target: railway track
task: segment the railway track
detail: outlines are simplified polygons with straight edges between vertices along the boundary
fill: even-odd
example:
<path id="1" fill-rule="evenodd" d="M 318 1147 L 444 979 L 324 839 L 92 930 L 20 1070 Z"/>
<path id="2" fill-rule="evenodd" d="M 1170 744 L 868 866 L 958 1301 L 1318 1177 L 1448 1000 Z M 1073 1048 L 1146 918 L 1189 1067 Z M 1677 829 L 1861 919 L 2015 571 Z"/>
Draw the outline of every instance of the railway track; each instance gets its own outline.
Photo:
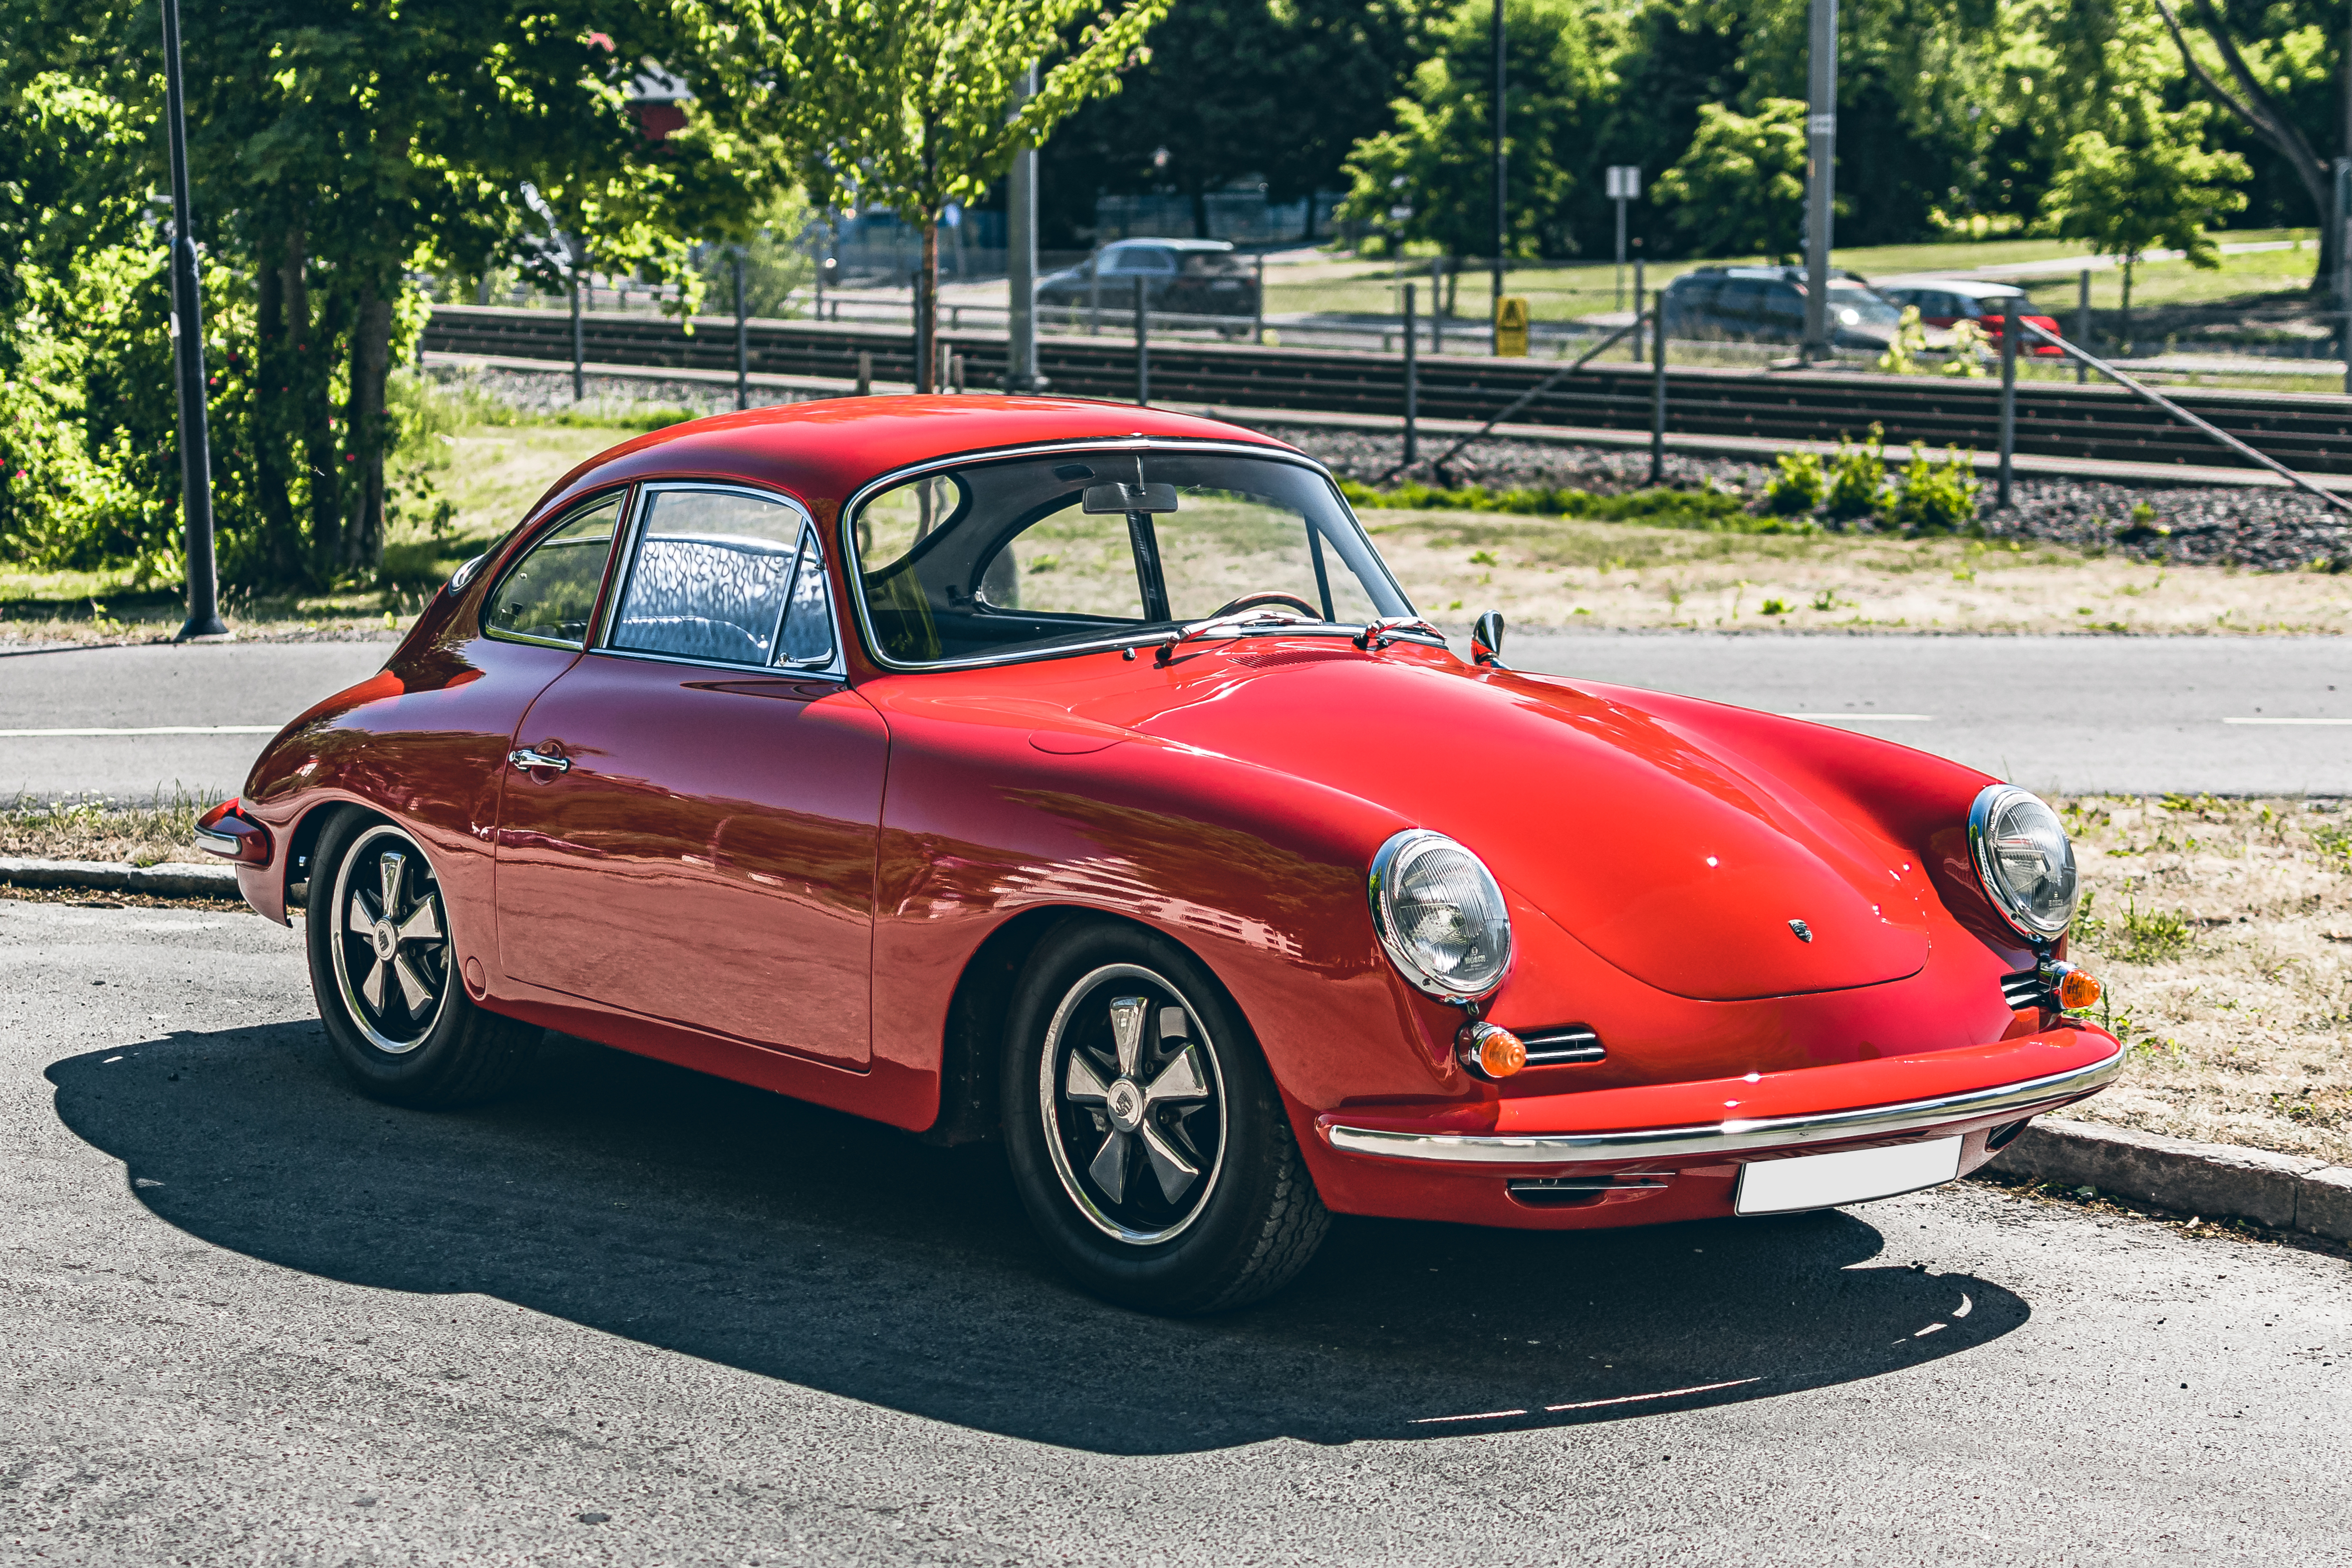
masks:
<path id="1" fill-rule="evenodd" d="M 1998 442 L 2000 397 L 1996 381 L 1669 367 L 1668 428 L 1677 433 L 1817 441 L 1860 434 L 1877 421 L 1890 442 L 1992 449 Z M 1151 388 L 1157 399 L 1212 405 L 1402 416 L 1403 408 L 1402 361 L 1391 354 L 1160 341 L 1151 345 Z M 2192 465 L 2242 464 L 2224 447 L 2115 388 L 2023 384 L 2018 387 L 2016 451 L 2063 458 Z M 2352 474 L 2352 397 L 2191 389 L 2168 394 L 2200 416 L 2292 468 L 2312 473 Z M 749 331 L 749 368 L 755 373 L 852 380 L 859 353 L 869 353 L 877 380 L 913 380 L 913 334 L 887 325 L 757 322 Z M 589 316 L 583 324 L 587 360 L 618 364 L 730 371 L 736 366 L 732 319 L 699 318 L 691 335 L 669 319 Z M 572 332 L 569 316 L 543 310 L 438 306 L 425 332 L 426 349 L 570 362 Z M 1549 362 L 1444 356 L 1420 360 L 1418 406 L 1423 416 L 1481 420 L 1493 416 L 1559 367 Z M 1646 366 L 1593 364 L 1538 395 L 1515 418 L 1522 423 L 1647 430 L 1652 379 Z M 1047 335 L 1039 338 L 1040 368 L 1056 393 L 1117 399 L 1133 395 L 1136 351 L 1127 338 Z M 966 359 L 968 384 L 999 384 L 1006 365 L 1002 335 L 943 331 L 940 338 Z"/>

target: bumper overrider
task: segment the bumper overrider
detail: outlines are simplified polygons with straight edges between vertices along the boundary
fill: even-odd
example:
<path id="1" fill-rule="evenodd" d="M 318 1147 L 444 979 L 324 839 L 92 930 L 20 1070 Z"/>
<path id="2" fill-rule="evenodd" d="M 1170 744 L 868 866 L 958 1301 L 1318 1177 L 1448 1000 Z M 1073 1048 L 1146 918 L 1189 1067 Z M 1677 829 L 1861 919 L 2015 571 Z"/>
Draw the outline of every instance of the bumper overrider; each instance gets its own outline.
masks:
<path id="1" fill-rule="evenodd" d="M 1719 1079 L 1506 1098 L 1491 1103 L 1491 1127 L 1465 1126 L 1459 1104 L 1413 1120 L 1392 1105 L 1325 1113 L 1316 1127 L 1334 1163 L 1356 1174 L 1338 1181 L 1365 1200 L 1333 1206 L 1394 1214 L 1406 1182 L 1480 1212 L 1454 1216 L 1504 1224 L 1619 1224 L 1731 1213 L 1741 1165 L 1797 1156 L 1959 1138 L 1958 1174 L 1984 1163 L 2031 1118 L 2095 1092 L 2121 1071 L 2125 1048 L 2106 1033 L 2084 1024 L 1984 1046 Z M 1538 1197 L 1554 1205 L 1605 1205 L 1607 1212 L 1527 1212 Z M 1640 1215 L 1619 1211 L 1635 1198 L 1665 1197 L 1675 1187 L 1672 1202 L 1643 1204 Z M 1415 1201 L 1402 1206 L 1434 1218 L 1431 1205 Z M 1497 1201 L 1520 1214 L 1504 1218 Z"/>

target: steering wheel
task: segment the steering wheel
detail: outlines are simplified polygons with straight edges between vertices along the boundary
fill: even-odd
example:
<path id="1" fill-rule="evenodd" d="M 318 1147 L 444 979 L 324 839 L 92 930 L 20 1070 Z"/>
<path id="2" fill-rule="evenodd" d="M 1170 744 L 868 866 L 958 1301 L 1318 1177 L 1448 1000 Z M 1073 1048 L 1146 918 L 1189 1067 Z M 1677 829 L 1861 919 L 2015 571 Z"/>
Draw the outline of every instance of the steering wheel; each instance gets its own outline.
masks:
<path id="1" fill-rule="evenodd" d="M 1307 619 L 1318 622 L 1324 619 L 1321 610 L 1295 595 L 1277 591 L 1262 591 L 1245 595 L 1234 600 L 1213 612 L 1213 618 L 1221 617 L 1246 609 L 1265 605 L 1279 605 L 1297 608 Z"/>

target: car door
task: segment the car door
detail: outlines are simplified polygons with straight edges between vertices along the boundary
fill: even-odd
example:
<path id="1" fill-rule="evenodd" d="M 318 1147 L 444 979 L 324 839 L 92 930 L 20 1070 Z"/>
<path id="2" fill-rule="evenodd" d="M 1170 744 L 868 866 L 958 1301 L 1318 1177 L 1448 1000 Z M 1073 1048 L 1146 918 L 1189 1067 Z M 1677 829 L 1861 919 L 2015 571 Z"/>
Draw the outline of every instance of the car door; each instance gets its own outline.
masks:
<path id="1" fill-rule="evenodd" d="M 518 732 L 499 821 L 498 892 L 499 960 L 510 978 L 602 1005 L 852 1068 L 868 1061 L 874 856 L 887 750 L 887 727 L 843 678 L 837 626 L 817 531 L 804 509 L 782 495 L 732 487 L 680 483 L 641 486 L 597 637 L 530 709 Z"/>

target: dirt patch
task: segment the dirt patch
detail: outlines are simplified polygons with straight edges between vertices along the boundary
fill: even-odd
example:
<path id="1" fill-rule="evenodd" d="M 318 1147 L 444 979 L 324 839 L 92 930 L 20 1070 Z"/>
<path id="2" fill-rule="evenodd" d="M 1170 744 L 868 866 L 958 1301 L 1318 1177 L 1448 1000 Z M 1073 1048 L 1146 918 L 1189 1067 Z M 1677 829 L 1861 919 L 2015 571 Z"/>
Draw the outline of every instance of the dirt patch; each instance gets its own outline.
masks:
<path id="1" fill-rule="evenodd" d="M 2342 802 L 2168 797 L 2080 797 L 2058 802 L 2073 832 L 2085 893 L 2072 952 L 2105 982 L 2108 993 L 2096 1016 L 2130 1047 L 2126 1074 L 2106 1091 L 2061 1114 L 2187 1138 L 2237 1143 L 2352 1163 L 2352 816 Z"/>
<path id="2" fill-rule="evenodd" d="M 2214 565 L 2162 565 L 2129 556 L 2021 539 L 1901 538 L 1880 534 L 1759 535 L 1485 513 L 1366 510 L 1360 514 L 1414 604 L 1442 625 L 1463 626 L 1480 610 L 1500 609 L 1514 627 L 2091 633 L 2235 634 L 2352 632 L 2352 575 L 2307 571 L 2263 573 Z"/>

